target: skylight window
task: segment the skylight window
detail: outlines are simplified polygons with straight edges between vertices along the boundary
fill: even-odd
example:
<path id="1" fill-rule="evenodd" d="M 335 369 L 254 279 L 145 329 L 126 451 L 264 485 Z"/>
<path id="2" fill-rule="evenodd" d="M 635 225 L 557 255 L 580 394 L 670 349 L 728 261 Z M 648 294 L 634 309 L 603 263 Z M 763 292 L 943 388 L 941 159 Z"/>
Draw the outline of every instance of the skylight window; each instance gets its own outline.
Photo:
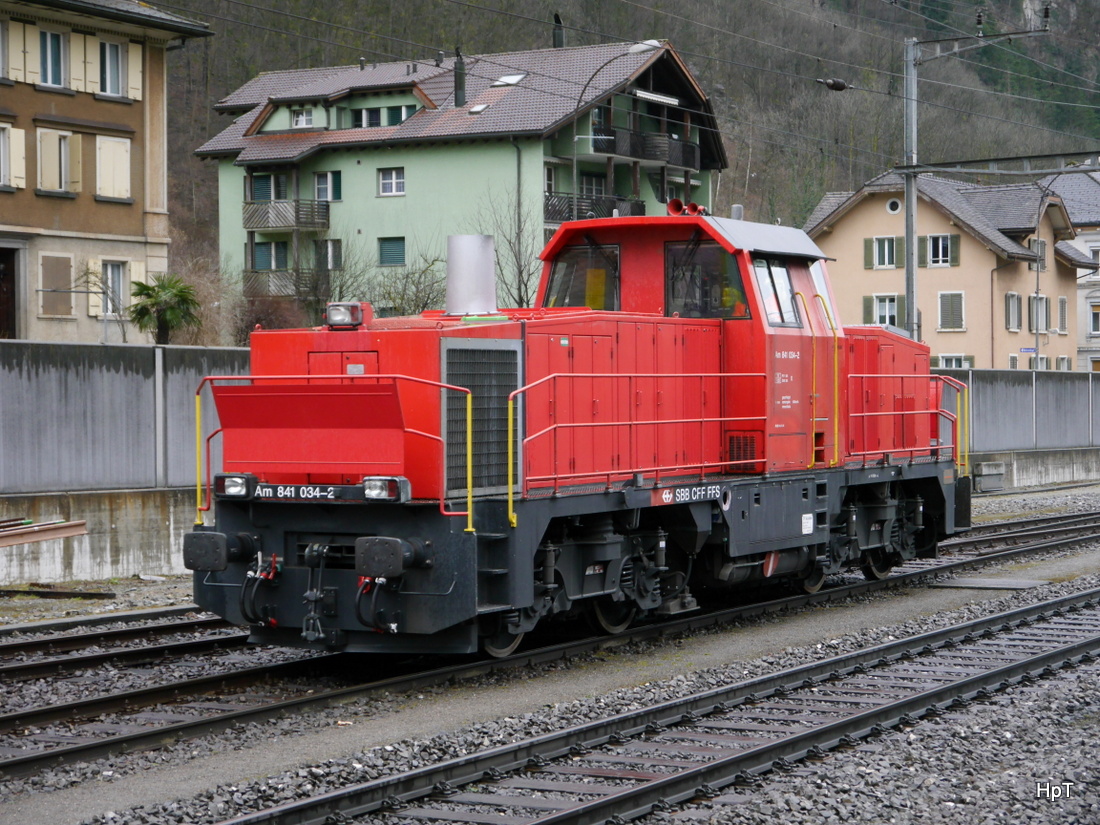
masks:
<path id="1" fill-rule="evenodd" d="M 479 114 L 485 111 L 489 106 L 489 104 L 477 104 L 469 109 L 469 114 L 474 115 Z"/>
<path id="2" fill-rule="evenodd" d="M 517 84 L 526 77 L 526 73 L 521 73 L 517 74 L 514 74 L 502 76 L 497 80 L 490 84 L 495 87 L 504 86 L 513 86 Z"/>

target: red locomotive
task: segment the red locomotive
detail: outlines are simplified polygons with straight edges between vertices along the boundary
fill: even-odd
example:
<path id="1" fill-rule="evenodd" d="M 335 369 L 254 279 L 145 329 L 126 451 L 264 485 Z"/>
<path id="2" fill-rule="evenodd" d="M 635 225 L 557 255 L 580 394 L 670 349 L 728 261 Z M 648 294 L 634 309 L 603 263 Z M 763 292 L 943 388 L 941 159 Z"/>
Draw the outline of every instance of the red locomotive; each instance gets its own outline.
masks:
<path id="1" fill-rule="evenodd" d="M 374 318 L 370 304 L 331 304 L 319 329 L 259 331 L 251 337 L 251 377 L 208 378 L 218 410 L 223 468 L 200 497 L 200 510 L 214 506 L 214 525 L 197 524 L 183 543 L 199 606 L 251 628 L 254 641 L 360 651 L 508 653 L 525 633 L 551 617 L 584 613 L 603 632 L 619 632 L 641 615 L 669 615 L 697 608 L 697 597 L 786 577 L 813 592 L 827 575 L 855 566 L 877 579 L 906 558 L 934 554 L 939 539 L 969 526 L 970 488 L 959 446 L 964 386 L 929 373 L 928 348 L 884 327 L 839 327 L 820 250 L 801 230 L 687 213 L 678 215 L 575 221 L 561 226 L 546 248 L 537 308 L 497 311 L 493 305 L 491 248 L 482 235 L 451 238 L 448 309 L 406 318 Z"/>

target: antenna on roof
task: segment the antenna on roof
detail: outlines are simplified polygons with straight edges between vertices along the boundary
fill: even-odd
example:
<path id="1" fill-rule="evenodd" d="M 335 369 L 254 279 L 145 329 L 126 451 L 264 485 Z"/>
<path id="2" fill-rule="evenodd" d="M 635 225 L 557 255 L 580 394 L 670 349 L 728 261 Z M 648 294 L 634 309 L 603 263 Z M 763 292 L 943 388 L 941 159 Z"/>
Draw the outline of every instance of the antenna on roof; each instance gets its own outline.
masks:
<path id="1" fill-rule="evenodd" d="M 555 12 L 554 15 L 553 41 L 553 48 L 562 48 L 565 44 L 565 36 L 563 22 L 559 14 Z"/>

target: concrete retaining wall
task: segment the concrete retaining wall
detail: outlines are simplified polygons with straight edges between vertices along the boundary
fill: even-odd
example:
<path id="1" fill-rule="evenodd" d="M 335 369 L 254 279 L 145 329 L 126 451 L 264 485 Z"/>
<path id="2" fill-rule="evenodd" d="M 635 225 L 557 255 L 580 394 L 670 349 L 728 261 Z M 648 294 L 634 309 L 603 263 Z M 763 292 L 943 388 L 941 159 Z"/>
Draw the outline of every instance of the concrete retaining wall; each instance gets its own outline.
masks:
<path id="1" fill-rule="evenodd" d="M 193 488 L 56 493 L 0 496 L 0 519 L 26 517 L 38 522 L 86 520 L 89 534 L 72 538 L 48 540 L 0 548 L 0 585 L 34 582 L 56 582 L 89 579 L 125 578 L 140 574 L 164 575 L 184 573 L 181 550 L 182 534 L 192 528 L 195 518 L 195 492 Z"/>

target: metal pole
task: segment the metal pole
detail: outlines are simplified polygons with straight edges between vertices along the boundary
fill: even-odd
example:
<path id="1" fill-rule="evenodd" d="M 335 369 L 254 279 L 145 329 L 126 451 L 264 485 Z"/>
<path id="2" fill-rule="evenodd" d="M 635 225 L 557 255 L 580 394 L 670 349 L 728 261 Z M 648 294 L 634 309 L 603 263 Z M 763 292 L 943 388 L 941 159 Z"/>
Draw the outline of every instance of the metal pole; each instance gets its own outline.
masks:
<path id="1" fill-rule="evenodd" d="M 916 38 L 907 38 L 905 42 L 905 65 L 904 82 L 905 94 L 904 117 L 904 141 L 905 163 L 913 170 L 904 173 L 905 221 L 905 270 L 906 328 L 911 339 L 917 339 L 917 318 L 918 312 L 916 282 L 917 251 L 916 247 L 917 173 L 914 168 L 917 162 L 917 66 L 920 47 Z"/>

